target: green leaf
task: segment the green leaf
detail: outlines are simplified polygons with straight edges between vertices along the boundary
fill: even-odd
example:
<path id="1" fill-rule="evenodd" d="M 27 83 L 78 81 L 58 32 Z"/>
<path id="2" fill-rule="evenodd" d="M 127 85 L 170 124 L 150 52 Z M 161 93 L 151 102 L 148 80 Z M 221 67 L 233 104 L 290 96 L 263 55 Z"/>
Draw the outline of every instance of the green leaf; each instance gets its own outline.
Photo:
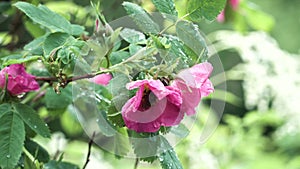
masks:
<path id="1" fill-rule="evenodd" d="M 47 60 L 50 56 L 50 55 L 63 45 L 70 36 L 69 34 L 57 32 L 58 33 L 53 33 L 47 36 L 47 37 L 44 42 L 44 54 Z"/>
<path id="2" fill-rule="evenodd" d="M 175 151 L 173 149 L 169 143 L 163 136 L 158 136 L 160 137 L 162 153 L 160 154 L 159 154 L 158 158 L 160 162 L 162 169 L 183 169 L 182 165 L 177 156 Z"/>
<path id="3" fill-rule="evenodd" d="M 143 48 L 142 46 L 133 44 L 130 44 L 129 47 L 129 52 L 131 56 L 137 53 L 137 52 Z"/>
<path id="4" fill-rule="evenodd" d="M 140 160 L 152 163 L 153 161 L 157 159 L 157 152 L 160 146 L 160 141 L 159 137 L 150 135 L 147 133 L 137 133 L 133 131 L 132 131 L 131 135 L 130 140 L 133 146 L 134 150 L 134 152 L 139 159 L 140 157 Z"/>
<path id="5" fill-rule="evenodd" d="M 106 112 L 100 110 L 99 116 L 97 117 L 96 121 L 98 125 L 100 130 L 103 134 L 104 135 L 108 137 L 114 136 L 116 133 L 115 127 L 109 122 L 111 121 L 108 121 Z"/>
<path id="6" fill-rule="evenodd" d="M 71 24 L 71 34 L 77 36 L 81 35 L 84 31 L 85 28 L 84 27 L 79 25 Z"/>
<path id="7" fill-rule="evenodd" d="M 112 65 L 114 65 L 120 63 L 130 57 L 130 53 L 125 51 L 119 51 L 115 52 L 112 52 L 110 56 L 110 60 Z"/>
<path id="8" fill-rule="evenodd" d="M 160 30 L 158 24 L 157 24 L 152 20 L 150 16 L 144 9 L 137 5 L 133 3 L 127 2 L 123 2 L 123 4 L 122 4 L 127 12 L 133 19 L 139 27 L 144 33 L 152 33 L 156 34 L 159 33 Z"/>
<path id="9" fill-rule="evenodd" d="M 49 162 L 44 165 L 44 169 L 79 169 L 79 167 L 77 165 L 66 162 L 51 161 Z"/>
<path id="10" fill-rule="evenodd" d="M 176 126 L 174 126 L 172 127 L 170 132 L 180 137 L 180 138 L 184 138 L 187 137 L 190 131 L 189 130 L 184 124 L 180 124 Z"/>
<path id="11" fill-rule="evenodd" d="M 133 29 L 125 28 L 120 32 L 120 35 L 123 39 L 129 43 L 135 44 L 136 43 L 140 43 L 138 44 L 144 43 L 146 42 L 146 38 L 144 34 L 140 32 Z"/>
<path id="12" fill-rule="evenodd" d="M 11 111 L 11 107 L 10 104 L 6 103 L 4 103 L 0 105 L 0 118 L 7 113 Z"/>
<path id="13" fill-rule="evenodd" d="M 199 21 L 204 18 L 210 21 L 213 21 L 224 8 L 226 3 L 226 0 L 189 0 L 187 4 L 187 13 L 189 14 L 189 18 L 193 21 Z"/>
<path id="14" fill-rule="evenodd" d="M 36 159 L 40 162 L 46 163 L 50 160 L 50 156 L 46 150 L 41 146 L 37 143 L 30 139 L 26 139 L 25 141 L 25 145 L 24 145 L 27 151 Z"/>
<path id="15" fill-rule="evenodd" d="M 198 59 L 201 59 L 199 58 L 207 55 L 207 45 L 204 38 L 199 31 L 198 26 L 193 24 L 193 23 L 186 21 L 179 21 L 176 25 L 176 32 L 179 39 L 183 41 L 185 45 L 191 49 L 194 53 L 198 55 Z"/>
<path id="16" fill-rule="evenodd" d="M 46 123 L 40 119 L 40 118 L 36 111 L 29 106 L 24 104 L 16 103 L 14 103 L 13 106 L 15 110 L 20 116 L 25 123 L 34 131 L 38 134 L 44 137 L 50 138 L 51 135 Z"/>
<path id="17" fill-rule="evenodd" d="M 42 57 L 39 56 L 28 56 L 24 57 L 21 57 L 17 59 L 7 59 L 7 61 L 3 62 L 3 66 L 7 66 L 13 64 L 17 64 L 26 63 L 26 62 L 38 60 L 38 59 Z"/>
<path id="18" fill-rule="evenodd" d="M 13 5 L 15 6 L 23 12 L 31 19 L 35 22 L 47 28 L 52 32 L 62 32 L 74 35 L 78 35 L 82 33 L 83 31 L 83 27 L 77 26 L 72 25 L 70 22 L 60 15 L 52 11 L 45 6 L 44 5 L 40 5 L 37 7 L 28 3 L 24 2 L 18 2 Z"/>
<path id="19" fill-rule="evenodd" d="M 43 53 L 43 45 L 45 40 L 48 35 L 48 34 L 45 35 L 35 39 L 26 45 L 24 46 L 24 50 L 26 50 L 30 52 L 31 54 L 38 55 L 42 55 Z"/>
<path id="20" fill-rule="evenodd" d="M 152 0 L 152 1 L 155 6 L 160 12 L 173 15 L 177 16 L 178 14 L 175 8 L 175 5 L 173 0 Z"/>
<path id="21" fill-rule="evenodd" d="M 51 88 L 47 88 L 47 90 L 45 96 L 45 103 L 47 108 L 50 109 L 64 109 L 68 107 L 72 102 L 72 86 L 68 85 L 68 86 L 62 89 L 60 94 L 55 93 L 55 91 Z"/>
<path id="22" fill-rule="evenodd" d="M 0 118 L 0 137 L 1 135 L 0 144 L 0 167 L 6 169 L 10 169 L 14 168 L 17 164 L 22 152 L 23 145 L 25 138 L 25 133 L 24 124 L 21 118 L 15 113 L 11 111 L 7 113 Z"/>
<path id="23" fill-rule="evenodd" d="M 118 133 L 115 135 L 114 139 L 114 143 L 115 149 L 114 147 L 116 157 L 119 158 L 123 157 L 124 156 L 128 153 L 130 149 L 130 145 L 128 136 L 127 131 L 125 128 L 118 128 Z"/>

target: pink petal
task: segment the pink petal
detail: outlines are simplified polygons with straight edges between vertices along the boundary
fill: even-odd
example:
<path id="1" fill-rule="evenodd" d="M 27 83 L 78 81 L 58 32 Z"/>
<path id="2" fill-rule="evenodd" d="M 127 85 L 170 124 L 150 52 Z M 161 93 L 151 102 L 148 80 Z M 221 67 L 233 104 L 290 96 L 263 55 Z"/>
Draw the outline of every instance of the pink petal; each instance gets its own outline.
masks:
<path id="1" fill-rule="evenodd" d="M 112 75 L 108 73 L 104 73 L 106 74 L 101 74 L 96 76 L 91 79 L 90 80 L 95 83 L 101 85 L 105 86 L 109 84 L 110 80 L 112 79 Z"/>
<path id="2" fill-rule="evenodd" d="M 218 22 L 223 23 L 225 20 L 225 13 L 223 9 L 219 15 L 218 15 L 216 19 L 217 19 Z"/>

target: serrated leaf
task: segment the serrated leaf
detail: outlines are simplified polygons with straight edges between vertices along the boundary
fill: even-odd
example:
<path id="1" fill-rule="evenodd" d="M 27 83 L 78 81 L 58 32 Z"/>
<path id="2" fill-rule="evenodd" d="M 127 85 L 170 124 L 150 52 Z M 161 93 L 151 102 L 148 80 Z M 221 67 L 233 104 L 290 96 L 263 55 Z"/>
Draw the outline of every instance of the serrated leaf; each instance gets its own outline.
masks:
<path id="1" fill-rule="evenodd" d="M 177 10 L 176 12 L 174 1 L 172 0 L 152 0 L 153 3 L 158 10 L 163 13 L 170 14 L 176 16 L 178 15 Z"/>
<path id="2" fill-rule="evenodd" d="M 23 146 L 23 143 L 25 139 L 25 133 L 24 124 L 21 118 L 15 113 L 11 111 L 7 113 L 0 118 L 0 137 L 1 135 L 0 144 L 0 167 L 6 169 L 10 169 L 17 165 L 17 163 L 21 155 Z"/>
<path id="3" fill-rule="evenodd" d="M 149 162 L 151 163 L 157 159 L 157 152 L 160 146 L 160 139 L 156 136 L 144 135 L 144 133 L 139 133 L 133 132 L 133 134 L 130 138 L 130 140 L 133 146 L 134 152 L 139 159 L 143 161 Z"/>
<path id="4" fill-rule="evenodd" d="M 66 33 L 62 33 L 58 32 L 57 33 L 53 33 L 47 36 L 46 40 L 45 38 L 43 49 L 44 49 L 44 55 L 46 59 L 48 59 L 52 52 L 63 45 L 70 36 L 70 35 Z"/>
<path id="5" fill-rule="evenodd" d="M 46 123 L 40 119 L 40 118 L 36 111 L 29 106 L 24 104 L 16 103 L 14 103 L 13 106 L 15 110 L 15 111 L 30 128 L 38 134 L 44 137 L 50 138 L 51 135 Z"/>
<path id="6" fill-rule="evenodd" d="M 159 136 L 160 138 L 161 143 L 161 147 L 162 153 L 159 154 L 158 157 L 159 160 L 161 165 L 162 169 L 183 169 L 182 165 L 177 156 L 175 151 L 173 149 L 169 143 L 163 136 Z"/>
<path id="7" fill-rule="evenodd" d="M 207 55 L 207 45 L 204 38 L 199 31 L 198 26 L 190 22 L 181 20 L 183 21 L 181 21 L 177 22 L 176 27 L 176 33 L 180 40 L 196 54 L 197 54 L 199 59 L 202 57 Z"/>
<path id="8" fill-rule="evenodd" d="M 24 46 L 24 50 L 26 50 L 30 52 L 31 54 L 38 55 L 42 55 L 43 53 L 43 45 L 45 40 L 48 35 L 47 34 L 45 35 L 35 39 L 26 45 Z"/>
<path id="9" fill-rule="evenodd" d="M 82 33 L 83 31 L 83 27 L 79 26 L 72 25 L 70 22 L 60 15 L 52 11 L 45 6 L 44 5 L 40 5 L 37 7 L 28 3 L 24 2 L 18 2 L 13 5 L 15 6 L 23 12 L 31 19 L 35 22 L 47 28 L 52 32 L 63 32 L 74 35 L 78 35 Z"/>
<path id="10" fill-rule="evenodd" d="M 124 156 L 128 153 L 130 149 L 130 145 L 128 136 L 127 131 L 125 128 L 118 128 L 118 133 L 115 135 L 114 140 L 114 145 L 115 149 L 114 147 L 115 154 L 117 158 L 120 158 Z"/>
<path id="11" fill-rule="evenodd" d="M 71 163 L 65 162 L 53 161 L 51 161 L 49 162 L 44 165 L 44 169 L 78 169 L 80 168 L 76 165 Z"/>
<path id="12" fill-rule="evenodd" d="M 120 32 L 120 35 L 123 39 L 129 43 L 135 44 L 136 43 L 143 43 L 141 42 L 145 43 L 146 42 L 146 38 L 144 34 L 140 32 L 133 29 L 125 28 Z"/>
<path id="13" fill-rule="evenodd" d="M 126 51 L 119 51 L 115 52 L 112 52 L 110 56 L 110 60 L 112 65 L 114 65 L 120 63 L 130 57 L 130 53 Z"/>
<path id="14" fill-rule="evenodd" d="M 11 111 L 11 107 L 10 104 L 6 103 L 4 103 L 0 105 L 0 118 L 7 113 Z"/>
<path id="15" fill-rule="evenodd" d="M 27 151 L 36 159 L 40 162 L 46 163 L 50 160 L 50 156 L 46 150 L 41 146 L 37 143 L 32 140 L 28 139 L 25 140 L 25 145 L 24 145 Z"/>
<path id="16" fill-rule="evenodd" d="M 122 4 L 127 12 L 133 19 L 139 27 L 144 33 L 152 33 L 156 34 L 159 33 L 160 30 L 158 24 L 153 21 L 148 13 L 141 7 L 133 3 L 127 2 L 123 2 L 123 4 Z"/>
<path id="17" fill-rule="evenodd" d="M 189 14 L 189 18 L 193 21 L 199 21 L 204 18 L 210 21 L 213 21 L 224 8 L 226 3 L 226 0 L 189 0 L 187 4 L 187 13 Z"/>

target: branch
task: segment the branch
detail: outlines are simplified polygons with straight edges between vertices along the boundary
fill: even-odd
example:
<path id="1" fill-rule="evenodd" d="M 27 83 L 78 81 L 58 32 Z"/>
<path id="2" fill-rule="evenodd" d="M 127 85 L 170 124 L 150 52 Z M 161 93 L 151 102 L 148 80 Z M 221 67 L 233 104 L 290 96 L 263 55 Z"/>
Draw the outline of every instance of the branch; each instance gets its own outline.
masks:
<path id="1" fill-rule="evenodd" d="M 93 142 L 95 136 L 95 132 L 94 131 L 88 145 L 88 152 L 87 156 L 86 161 L 82 169 L 85 169 L 90 160 L 91 150 Z"/>

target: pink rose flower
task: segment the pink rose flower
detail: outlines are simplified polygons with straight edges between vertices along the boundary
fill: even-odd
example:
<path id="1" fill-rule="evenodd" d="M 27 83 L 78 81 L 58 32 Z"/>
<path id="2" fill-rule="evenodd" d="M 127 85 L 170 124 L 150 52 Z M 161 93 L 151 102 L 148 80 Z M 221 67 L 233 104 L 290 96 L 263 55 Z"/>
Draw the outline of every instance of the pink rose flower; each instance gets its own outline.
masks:
<path id="1" fill-rule="evenodd" d="M 213 93 L 214 89 L 213 85 L 209 79 L 208 79 L 213 69 L 212 65 L 210 63 L 206 62 L 205 63 L 197 64 L 190 68 L 182 70 L 177 76 L 177 78 L 173 81 L 172 85 L 176 88 L 180 89 L 182 96 L 183 101 L 182 104 L 181 111 L 186 113 L 188 115 L 192 115 L 196 113 L 195 109 L 198 105 L 200 103 L 201 99 L 204 96 L 208 96 L 212 91 Z"/>
<path id="2" fill-rule="evenodd" d="M 13 64 L 7 67 L 6 67 L 0 71 L 0 88 L 4 89 L 3 88 L 5 87 L 6 79 L 6 74 L 8 75 L 8 79 L 7 88 L 8 92 L 12 95 L 16 95 L 31 91 L 37 90 L 39 89 L 39 85 L 36 81 L 34 76 L 30 74 L 26 73 L 25 68 L 22 64 Z"/>
<path id="3" fill-rule="evenodd" d="M 164 86 L 162 82 L 158 80 L 139 80 L 127 84 L 126 87 L 130 90 L 135 88 L 139 88 L 135 96 L 128 100 L 122 108 L 122 114 L 125 124 L 128 128 L 137 132 L 154 132 L 158 131 L 161 126 L 171 126 L 178 125 L 183 118 L 184 114 L 185 113 L 181 113 L 180 109 L 182 102 L 181 94 L 179 90 L 171 86 Z"/>
<path id="4" fill-rule="evenodd" d="M 109 84 L 110 80 L 112 79 L 112 75 L 108 73 L 103 73 L 105 74 L 100 74 L 90 79 L 90 81 L 95 83 L 101 85 L 105 86 Z"/>

